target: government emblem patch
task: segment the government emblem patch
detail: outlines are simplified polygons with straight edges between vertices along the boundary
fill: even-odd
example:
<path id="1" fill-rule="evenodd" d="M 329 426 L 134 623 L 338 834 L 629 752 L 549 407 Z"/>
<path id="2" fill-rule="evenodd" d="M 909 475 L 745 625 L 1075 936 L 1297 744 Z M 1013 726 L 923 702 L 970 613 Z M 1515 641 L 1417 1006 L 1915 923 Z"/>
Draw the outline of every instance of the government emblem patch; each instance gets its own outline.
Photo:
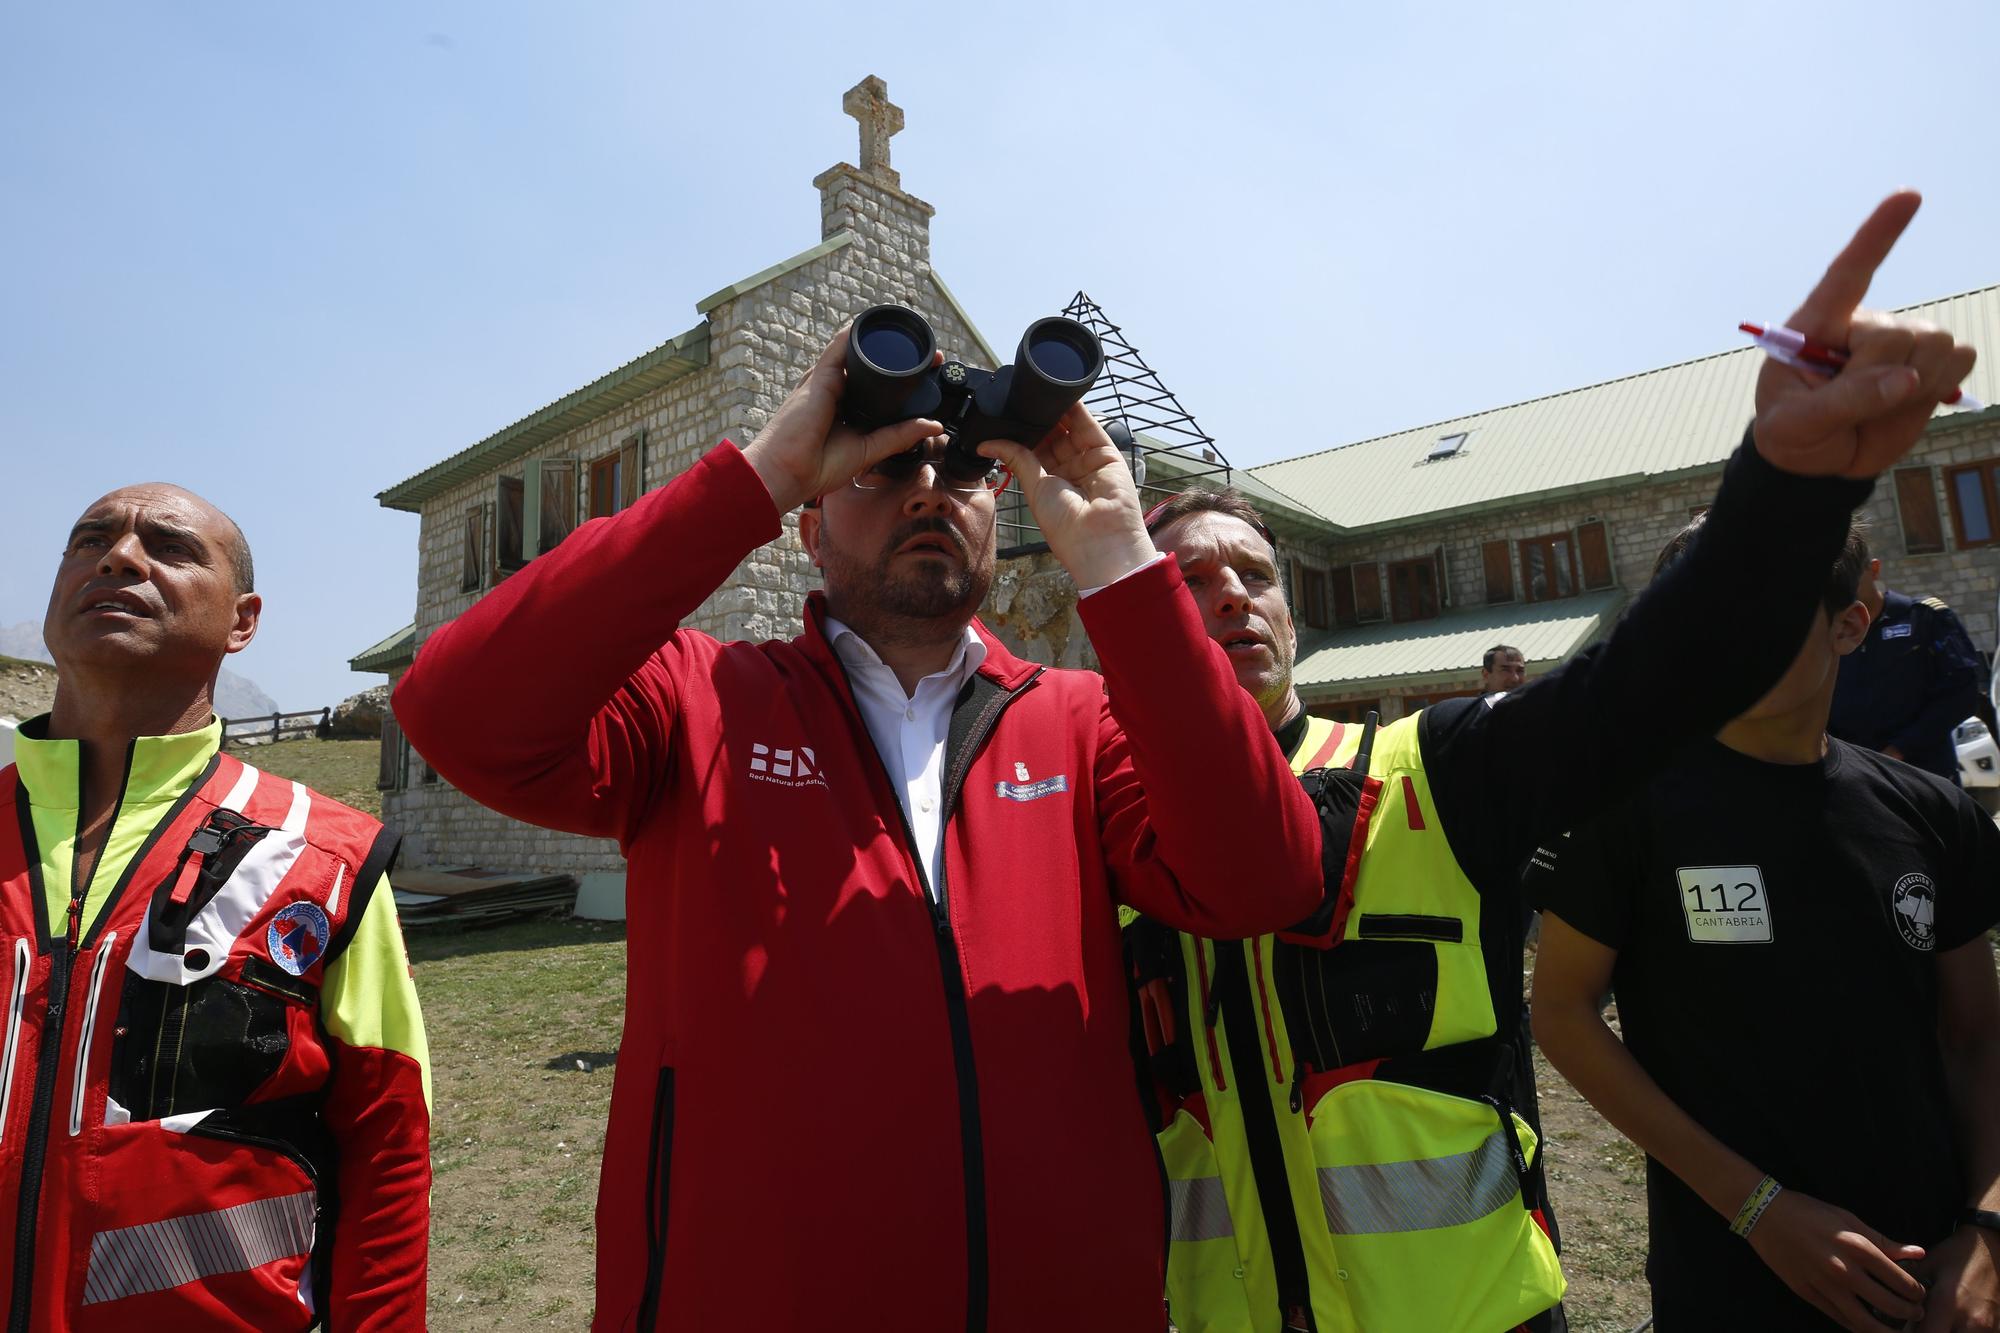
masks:
<path id="1" fill-rule="evenodd" d="M 329 921 L 323 910 L 311 902 L 296 902 L 280 910 L 273 919 L 267 931 L 267 943 L 271 958 L 281 969 L 294 976 L 301 976 L 324 954 L 330 934 Z"/>
<path id="2" fill-rule="evenodd" d="M 1935 885 L 1928 876 L 1920 872 L 1912 872 L 1901 877 L 1894 886 L 1892 900 L 1893 916 L 1905 942 L 1913 948 L 1922 951 L 1932 951 L 1935 946 Z"/>

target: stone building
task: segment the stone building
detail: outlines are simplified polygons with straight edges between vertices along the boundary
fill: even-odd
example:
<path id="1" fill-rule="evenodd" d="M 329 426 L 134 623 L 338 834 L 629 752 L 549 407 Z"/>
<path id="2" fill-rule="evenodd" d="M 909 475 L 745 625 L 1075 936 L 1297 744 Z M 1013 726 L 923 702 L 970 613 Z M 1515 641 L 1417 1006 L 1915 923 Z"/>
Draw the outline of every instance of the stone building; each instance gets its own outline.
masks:
<path id="1" fill-rule="evenodd" d="M 929 261 L 932 206 L 904 190 L 890 162 L 889 138 L 904 125 L 881 80 L 869 77 L 846 94 L 843 107 L 861 123 L 860 164 L 836 163 L 818 176 L 821 227 L 817 243 L 696 303 L 697 323 L 623 365 L 379 494 L 382 505 L 420 516 L 414 622 L 350 660 L 353 669 L 398 678 L 429 634 L 586 519 L 616 512 L 681 472 L 724 437 L 743 442 L 754 435 L 841 324 L 869 303 L 900 302 L 924 314 L 946 353 L 986 367 L 1000 364 Z M 390 725 L 385 737 L 381 778 L 386 817 L 408 831 L 404 862 L 623 874 L 615 845 L 531 828 L 487 811 L 439 780 Z M 804 595 L 819 584 L 788 515 L 784 537 L 756 552 L 699 610 L 689 625 L 728 640 L 795 634 Z"/>
<path id="2" fill-rule="evenodd" d="M 1626 599 L 1645 585 L 1664 540 L 1711 499 L 1723 467 L 1751 416 L 1761 351 L 1747 348 L 1259 467 L 1252 475 L 1326 521 L 1323 538 L 1290 551 L 1295 611 L 1302 631 L 1296 682 L 1310 709 L 1348 719 L 1376 707 L 1386 721 L 1440 698 L 1476 691 L 1483 649 L 1501 641 L 1523 649 L 1532 678 L 1606 633 Z M 1996 590 L 2000 573 L 2000 410 L 1940 412 L 1915 450 L 1880 484 L 1866 511 L 1886 584 L 1908 593 L 1941 597 L 1957 609 L 1979 648 L 1991 656 L 1996 643 Z M 1985 349 L 2000 348 L 2000 286 L 1912 307 L 1909 312 Z M 1718 615 L 1756 615 L 1756 570 L 1745 570 L 1742 601 L 1715 609 Z M 1967 388 L 1990 402 L 1997 380 L 1982 365 Z"/>
<path id="3" fill-rule="evenodd" d="M 1476 687 L 1481 650 L 1499 640 L 1524 648 L 1532 674 L 1548 669 L 1603 634 L 1628 596 L 1644 584 L 1659 544 L 1707 499 L 1749 416 L 1759 353 L 1746 349 L 1232 474 L 1264 511 L 1279 542 L 1300 626 L 1299 690 L 1314 711 L 1346 717 L 1374 707 L 1386 718 Z M 696 303 L 695 325 L 605 375 L 380 493 L 381 504 L 420 516 L 414 621 L 350 660 L 354 670 L 399 677 L 429 634 L 586 519 L 616 512 L 684 470 L 722 438 L 751 439 L 838 326 L 869 303 L 899 301 L 925 314 L 946 353 L 989 368 L 1002 363 L 929 263 L 931 206 L 903 189 L 888 149 L 904 118 L 874 77 L 848 91 L 842 106 L 861 123 L 860 165 L 837 164 L 816 177 L 822 227 L 819 242 Z M 1945 414 L 1870 507 L 1889 584 L 1955 604 L 1983 650 L 1995 647 L 1996 531 L 2000 531 L 2000 411 Z M 494 814 L 442 783 L 388 723 L 380 770 L 386 817 L 407 831 L 405 862 L 578 873 L 612 896 L 622 889 L 623 861 L 612 843 L 537 830 Z M 1003 559 L 981 618 L 1024 657 L 1061 665 L 1094 665 L 1068 576 L 1024 532 L 1003 530 Z M 819 584 L 788 516 L 784 535 L 749 557 L 689 622 L 726 640 L 796 634 L 804 596 Z M 1921 306 L 1917 312 L 1986 348 L 2000 348 L 2000 287 Z M 1148 492 L 1165 495 L 1207 469 L 1173 452 L 1148 454 Z M 1755 614 L 1755 571 L 1745 571 L 1745 600 L 1717 614 Z"/>

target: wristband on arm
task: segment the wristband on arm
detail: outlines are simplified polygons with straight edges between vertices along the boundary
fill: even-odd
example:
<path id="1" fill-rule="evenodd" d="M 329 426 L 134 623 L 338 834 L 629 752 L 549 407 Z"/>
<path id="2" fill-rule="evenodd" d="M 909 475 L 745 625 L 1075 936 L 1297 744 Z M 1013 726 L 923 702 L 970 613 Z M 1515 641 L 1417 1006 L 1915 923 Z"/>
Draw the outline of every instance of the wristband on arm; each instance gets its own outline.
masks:
<path id="1" fill-rule="evenodd" d="M 1972 1226 L 2000 1233 L 2000 1211 L 1982 1209 L 1975 1207 L 1966 1207 L 1959 1216 L 1959 1224 L 1963 1226 Z"/>
<path id="2" fill-rule="evenodd" d="M 1746 1239 L 1765 1211 L 1783 1189 L 1773 1177 L 1766 1174 L 1745 1200 L 1730 1226 L 1731 1233 Z"/>

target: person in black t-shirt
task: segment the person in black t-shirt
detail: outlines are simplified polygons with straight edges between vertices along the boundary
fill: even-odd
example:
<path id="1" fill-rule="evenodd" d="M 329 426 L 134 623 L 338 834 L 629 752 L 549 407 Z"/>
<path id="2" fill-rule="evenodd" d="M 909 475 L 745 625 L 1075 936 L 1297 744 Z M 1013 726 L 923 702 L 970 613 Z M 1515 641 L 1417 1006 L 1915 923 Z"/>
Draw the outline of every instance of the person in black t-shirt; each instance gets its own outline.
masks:
<path id="1" fill-rule="evenodd" d="M 1831 575 L 1820 612 L 1790 671 L 1766 697 L 1641 792 L 1531 861 L 1526 889 L 1545 911 L 1532 1004 L 1536 1037 L 1550 1060 L 1611 1122 L 1647 1152 L 1651 1282 L 1659 1331 L 1919 1327 L 1926 1331 L 2000 1328 L 2000 995 L 1988 930 L 2000 916 L 2000 831 L 1961 791 L 1932 774 L 1823 735 L 1839 662 L 1870 629 L 1855 586 L 1870 557 L 1856 530 Z M 1623 1045 L 1599 1013 L 1606 989 L 1615 992 Z M 1664 569 L 1691 540 L 1692 524 L 1660 556 Z"/>

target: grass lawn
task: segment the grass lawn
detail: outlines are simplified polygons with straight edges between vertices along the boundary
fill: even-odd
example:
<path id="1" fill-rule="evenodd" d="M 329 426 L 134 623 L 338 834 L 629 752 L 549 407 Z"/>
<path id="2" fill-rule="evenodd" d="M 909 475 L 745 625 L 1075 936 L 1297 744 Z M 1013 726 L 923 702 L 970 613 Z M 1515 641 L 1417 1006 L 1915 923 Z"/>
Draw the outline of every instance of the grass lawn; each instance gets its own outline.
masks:
<path id="1" fill-rule="evenodd" d="M 434 1084 L 430 1326 L 455 1333 L 494 1329 L 586 1329 L 592 1304 L 592 1216 L 623 997 L 623 927 L 545 919 L 472 930 L 436 926 L 409 932 L 409 949 L 430 1036 Z M 1565 1240 L 1571 1326 L 1579 1333 L 1626 1333 L 1646 1314 L 1643 1159 L 1538 1058 L 1551 1187 Z M 369 811 L 379 811 L 375 741 L 298 741 L 241 750 L 246 761 Z"/>

